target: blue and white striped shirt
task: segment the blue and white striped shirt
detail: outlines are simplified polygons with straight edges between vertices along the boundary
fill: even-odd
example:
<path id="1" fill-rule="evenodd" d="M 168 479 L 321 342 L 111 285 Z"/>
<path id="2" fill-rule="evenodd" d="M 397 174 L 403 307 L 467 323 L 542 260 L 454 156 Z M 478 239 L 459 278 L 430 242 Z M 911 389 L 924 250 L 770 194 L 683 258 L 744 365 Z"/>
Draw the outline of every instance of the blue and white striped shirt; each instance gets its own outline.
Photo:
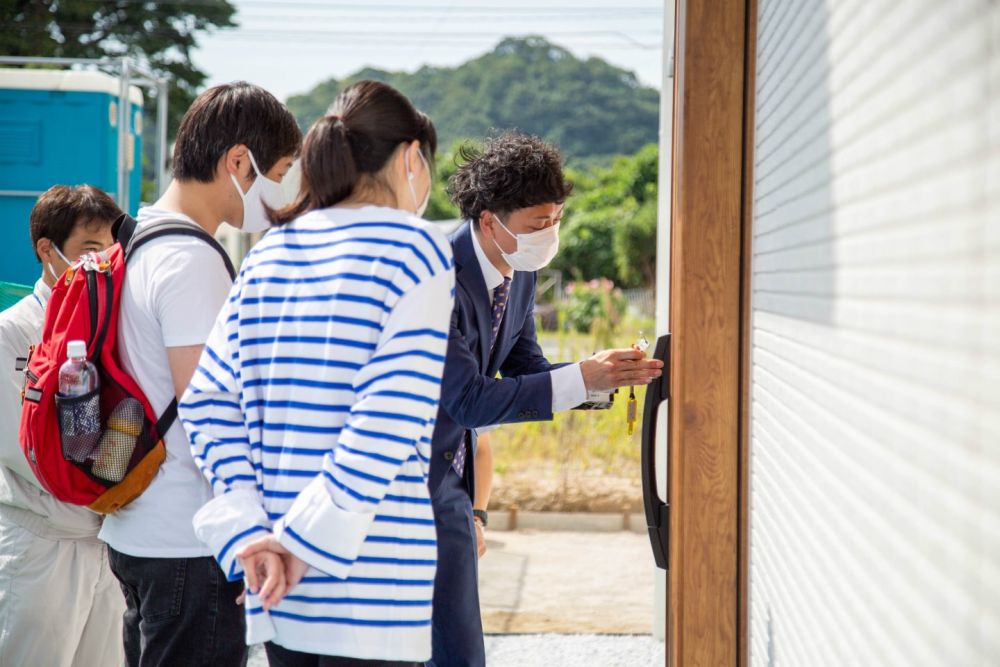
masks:
<path id="1" fill-rule="evenodd" d="M 438 401 L 455 286 L 451 247 L 443 235 L 426 222 L 393 208 L 316 210 L 268 233 L 247 257 L 180 406 L 180 416 L 191 440 L 193 456 L 216 494 L 194 517 L 196 533 L 212 550 L 231 581 L 244 575 L 235 554 L 242 546 L 270 532 L 311 567 L 300 584 L 267 613 L 255 595 L 247 596 L 248 643 L 272 641 L 293 650 L 366 659 L 421 661 L 430 659 L 433 579 L 436 567 L 436 534 L 427 485 L 431 438 Z"/>

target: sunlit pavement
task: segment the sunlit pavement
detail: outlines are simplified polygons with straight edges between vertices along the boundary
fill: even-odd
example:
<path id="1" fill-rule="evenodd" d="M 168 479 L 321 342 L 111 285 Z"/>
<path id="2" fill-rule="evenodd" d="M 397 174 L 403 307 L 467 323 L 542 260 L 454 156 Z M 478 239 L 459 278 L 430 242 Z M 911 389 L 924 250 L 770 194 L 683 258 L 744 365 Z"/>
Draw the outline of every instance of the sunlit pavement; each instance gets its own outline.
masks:
<path id="1" fill-rule="evenodd" d="M 650 634 L 653 626 L 653 561 L 646 535 L 622 531 L 608 532 L 490 531 L 487 535 L 488 552 L 480 562 L 480 597 L 486 633 L 567 633 Z"/>

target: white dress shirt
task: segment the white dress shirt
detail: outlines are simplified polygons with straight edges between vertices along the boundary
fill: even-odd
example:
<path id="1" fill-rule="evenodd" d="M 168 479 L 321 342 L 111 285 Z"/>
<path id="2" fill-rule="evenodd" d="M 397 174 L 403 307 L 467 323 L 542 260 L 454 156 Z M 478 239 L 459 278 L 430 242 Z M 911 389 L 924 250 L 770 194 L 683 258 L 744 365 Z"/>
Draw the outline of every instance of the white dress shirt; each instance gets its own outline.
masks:
<path id="1" fill-rule="evenodd" d="M 550 372 L 552 387 L 552 411 L 557 412 L 573 408 L 587 400 L 587 392 L 583 378 L 580 364 L 576 363 L 561 367 Z M 480 244 L 477 232 L 474 226 L 471 234 L 474 248 L 486 285 L 489 301 L 492 307 L 494 290 L 503 283 L 505 276 L 493 264 L 487 257 Z M 517 271 L 511 274 L 512 282 L 517 279 Z M 475 429 L 481 433 L 486 431 L 488 428 Z"/>

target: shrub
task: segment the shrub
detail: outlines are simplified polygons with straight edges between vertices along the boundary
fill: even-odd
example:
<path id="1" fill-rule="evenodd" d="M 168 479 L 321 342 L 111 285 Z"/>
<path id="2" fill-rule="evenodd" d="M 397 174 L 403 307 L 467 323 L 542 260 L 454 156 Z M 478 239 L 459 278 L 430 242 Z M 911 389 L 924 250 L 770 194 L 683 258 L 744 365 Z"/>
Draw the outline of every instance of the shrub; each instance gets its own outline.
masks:
<path id="1" fill-rule="evenodd" d="M 613 282 L 605 277 L 585 282 L 570 283 L 565 287 L 566 297 L 563 307 L 566 326 L 578 333 L 591 333 L 598 348 L 610 347 L 619 329 L 626 312 L 627 303 L 620 290 L 616 288 Z"/>

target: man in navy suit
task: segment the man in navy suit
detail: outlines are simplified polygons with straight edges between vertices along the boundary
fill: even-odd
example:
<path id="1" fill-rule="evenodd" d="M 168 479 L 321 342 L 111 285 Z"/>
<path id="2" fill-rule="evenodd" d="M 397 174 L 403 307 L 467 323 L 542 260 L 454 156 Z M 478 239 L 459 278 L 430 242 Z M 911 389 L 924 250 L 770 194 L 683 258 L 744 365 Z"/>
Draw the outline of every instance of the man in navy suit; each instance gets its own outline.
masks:
<path id="1" fill-rule="evenodd" d="M 533 313 L 537 271 L 549 263 L 558 251 L 559 225 L 571 186 L 565 179 L 558 150 L 537 138 L 511 132 L 489 140 L 482 151 L 463 150 L 459 156 L 465 161 L 450 181 L 450 193 L 467 221 L 452 237 L 456 275 L 456 290 L 439 411 L 433 437 L 429 482 L 437 527 L 439 556 L 433 605 L 433 667 L 478 667 L 486 664 L 478 595 L 476 534 L 472 510 L 476 429 L 503 423 L 551 420 L 554 412 L 572 408 L 584 402 L 588 392 L 650 382 L 661 374 L 662 363 L 632 349 L 606 350 L 577 364 L 550 364 L 537 343 Z"/>

